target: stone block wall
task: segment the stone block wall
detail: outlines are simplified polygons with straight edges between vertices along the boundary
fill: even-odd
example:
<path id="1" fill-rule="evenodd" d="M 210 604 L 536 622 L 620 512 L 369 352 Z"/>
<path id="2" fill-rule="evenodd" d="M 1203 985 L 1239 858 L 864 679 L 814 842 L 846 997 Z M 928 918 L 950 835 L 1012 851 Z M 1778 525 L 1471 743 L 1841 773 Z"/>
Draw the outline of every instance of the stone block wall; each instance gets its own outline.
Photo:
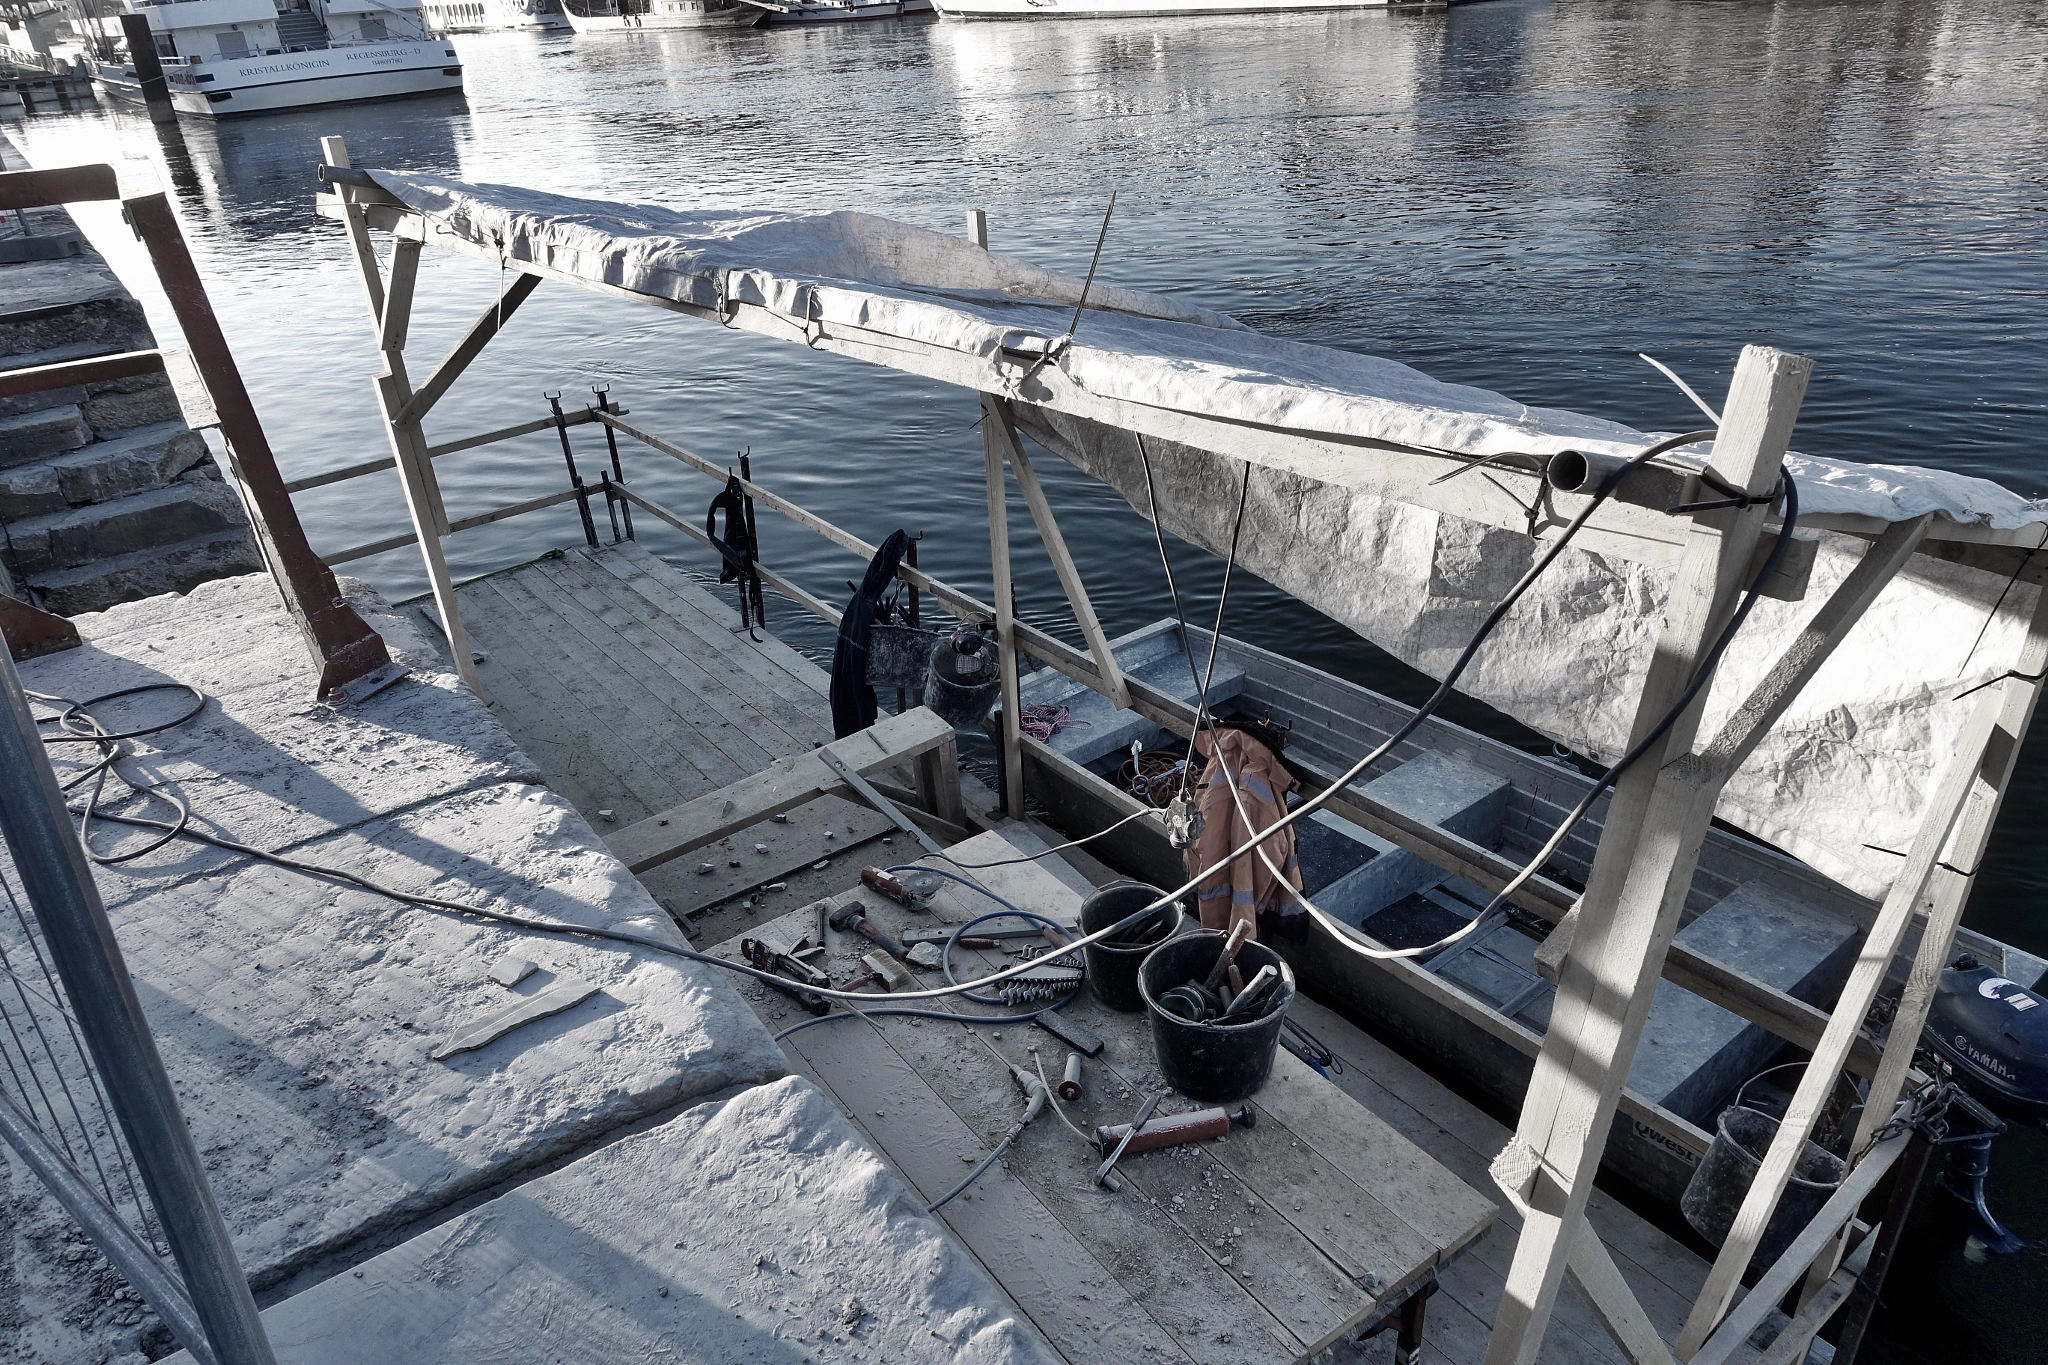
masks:
<path id="1" fill-rule="evenodd" d="M 119 602 L 189 589 L 206 580 L 264 569 L 241 504 L 200 435 L 186 426 L 169 379 L 160 374 L 60 388 L 0 401 L 0 589 L 65 616 L 100 611 Z M 65 259 L 0 264 L 0 372 L 155 346 L 141 307 L 97 254 L 88 251 Z M 30 232 L 54 236 L 75 230 L 62 210 L 46 209 L 27 214 Z"/>

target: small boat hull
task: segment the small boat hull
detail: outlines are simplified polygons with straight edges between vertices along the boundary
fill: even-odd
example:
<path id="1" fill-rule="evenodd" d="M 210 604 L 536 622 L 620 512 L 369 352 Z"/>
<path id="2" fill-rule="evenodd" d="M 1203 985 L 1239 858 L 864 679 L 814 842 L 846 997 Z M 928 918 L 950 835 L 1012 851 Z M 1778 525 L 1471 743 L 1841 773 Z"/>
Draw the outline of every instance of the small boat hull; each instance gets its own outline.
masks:
<path id="1" fill-rule="evenodd" d="M 639 5 L 611 0 L 564 0 L 563 16 L 578 34 L 707 29 L 730 29 L 750 27 L 762 21 L 762 11 L 732 0 L 657 0 Z"/>
<path id="2" fill-rule="evenodd" d="M 1387 1037 L 1439 1076 L 1454 1076 L 1510 1112 L 1520 1107 L 1548 1021 L 1553 988 L 1534 968 L 1534 950 L 1548 926 L 1520 911 L 1493 917 L 1454 947 L 1406 960 L 1371 959 L 1350 950 L 1335 931 L 1313 921 L 1304 939 L 1273 942 L 1308 991 Z M 1821 1009 L 1837 994 L 1871 911 L 1869 903 L 1813 869 L 1765 846 L 1716 829 L 1703 848 L 1680 939 Z M 1667 981 L 1660 985 L 1648 1032 L 1605 1154 L 1607 1167 L 1675 1208 L 1731 1089 L 1769 1064 L 1783 1047 L 1774 1037 Z M 1520 863 L 1591 784 L 1577 768 L 1432 718 L 1355 790 Z M 1023 741 L 1025 791 L 1069 837 L 1100 835 L 1087 849 L 1120 873 L 1166 888 L 1186 881 L 1182 859 L 1157 821 L 1129 818 L 1144 807 L 1117 771 L 1134 740 L 1149 751 L 1174 745 L 1162 729 L 1047 670 L 1024 681 L 1023 702 L 1068 707 L 1072 726 L 1046 743 Z M 1360 923 L 1379 942 L 1429 944 L 1478 915 L 1483 891 L 1325 810 L 1296 825 L 1308 894 L 1346 926 Z M 1313 668 L 1225 637 L 1218 652 L 1210 702 L 1215 713 L 1289 726 L 1288 761 L 1325 780 L 1382 741 L 1413 714 L 1409 707 Z M 1172 621 L 1113 642 L 1126 675 L 1189 702 L 1194 691 Z M 2022 984 L 2039 980 L 2047 963 L 1965 929 L 1956 943 Z M 1604 816 L 1599 807 L 1545 870 L 1567 888 L 1584 881 Z M 1207 658 L 1209 635 L 1190 629 L 1193 656 Z M 1395 796 L 1412 764 L 1411 805 Z"/>
<path id="3" fill-rule="evenodd" d="M 909 0 L 745 0 L 762 12 L 762 23 L 766 28 L 806 24 L 833 23 L 877 19 L 898 18 L 911 11 Z"/>
<path id="4" fill-rule="evenodd" d="M 1274 12 L 1279 13 L 1377 8 L 1441 8 L 1441 0 L 1432 5 L 1414 3 L 1410 0 L 932 0 L 941 17 L 961 19 L 1048 19 L 1141 18 Z"/>

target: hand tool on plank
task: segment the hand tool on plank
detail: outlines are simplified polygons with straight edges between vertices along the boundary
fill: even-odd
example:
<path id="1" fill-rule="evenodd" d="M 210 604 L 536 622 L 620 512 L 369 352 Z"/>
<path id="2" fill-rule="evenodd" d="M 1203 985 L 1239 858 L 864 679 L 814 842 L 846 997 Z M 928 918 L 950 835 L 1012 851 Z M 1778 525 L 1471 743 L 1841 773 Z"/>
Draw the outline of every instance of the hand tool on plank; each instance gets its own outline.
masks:
<path id="1" fill-rule="evenodd" d="M 1107 1184 L 1107 1179 L 1131 1142 L 1143 1126 L 1166 1092 L 1156 1092 L 1145 1101 L 1120 1141 L 1096 1172 L 1095 1183 L 1099 1186 Z"/>
<path id="2" fill-rule="evenodd" d="M 1233 926 L 1217 962 L 1201 984 L 1203 989 L 1212 994 L 1217 993 L 1219 985 L 1225 978 L 1239 951 L 1251 932 L 1253 922 L 1249 919 L 1241 919 Z"/>
<path id="3" fill-rule="evenodd" d="M 1248 1020 L 1259 1016 L 1258 1005 L 1279 982 L 1279 974 L 1275 967 L 1269 964 L 1264 966 L 1222 1012 L 1221 1019 L 1225 1021 L 1236 1019 Z"/>
<path id="4" fill-rule="evenodd" d="M 870 805 L 889 819 L 901 830 L 915 839 L 931 854 L 942 854 L 943 850 L 928 834 L 905 815 L 900 808 L 874 788 L 858 771 L 840 759 L 829 745 L 815 751 L 829 767 Z"/>
<path id="5" fill-rule="evenodd" d="M 981 948 L 992 947 L 1000 940 L 1025 939 L 1043 936 L 1046 927 L 1035 923 L 1014 926 L 977 927 L 972 934 L 964 936 L 959 940 L 959 946 Z M 932 928 L 917 928 L 906 930 L 901 936 L 901 941 L 907 945 L 930 942 L 943 945 L 952 935 L 952 925 Z M 1070 935 L 1075 932 L 1074 925 L 1058 925 L 1061 932 Z"/>
<path id="6" fill-rule="evenodd" d="M 778 951 L 761 940 L 745 937 L 740 944 L 741 955 L 751 965 L 780 979 L 773 984 L 812 1014 L 823 1015 L 831 1011 L 830 1001 L 806 988 L 830 987 L 829 977 L 823 972 L 791 954 Z"/>
<path id="7" fill-rule="evenodd" d="M 1035 1016 L 1033 1022 L 1037 1026 L 1082 1054 L 1091 1058 L 1100 1055 L 1104 1047 L 1103 1039 L 1064 1018 L 1052 1010 L 1044 1010 Z"/>
<path id="8" fill-rule="evenodd" d="M 861 961 L 867 970 L 840 988 L 847 991 L 854 991 L 872 983 L 879 983 L 885 992 L 917 988 L 917 981 L 906 968 L 885 952 L 863 954 Z"/>
<path id="9" fill-rule="evenodd" d="M 1082 1063 L 1081 1054 L 1077 1052 L 1070 1052 L 1067 1058 L 1063 1075 L 1057 1087 L 1061 1098 L 1070 1103 L 1079 1101 L 1084 1093 L 1080 1080 Z"/>
<path id="10" fill-rule="evenodd" d="M 1233 1126 L 1252 1128 L 1256 1123 L 1256 1111 L 1247 1103 L 1232 1111 L 1219 1107 L 1162 1117 L 1134 1135 L 1129 1125 L 1114 1125 L 1096 1128 L 1094 1136 L 1095 1145 L 1106 1153 L 1114 1149 L 1135 1154 L 1225 1136 Z"/>
<path id="11" fill-rule="evenodd" d="M 866 918 L 864 905 L 859 900 L 849 900 L 829 914 L 828 921 L 831 928 L 844 932 L 856 933 L 868 939 L 897 959 L 907 958 L 908 950 L 897 940 Z"/>

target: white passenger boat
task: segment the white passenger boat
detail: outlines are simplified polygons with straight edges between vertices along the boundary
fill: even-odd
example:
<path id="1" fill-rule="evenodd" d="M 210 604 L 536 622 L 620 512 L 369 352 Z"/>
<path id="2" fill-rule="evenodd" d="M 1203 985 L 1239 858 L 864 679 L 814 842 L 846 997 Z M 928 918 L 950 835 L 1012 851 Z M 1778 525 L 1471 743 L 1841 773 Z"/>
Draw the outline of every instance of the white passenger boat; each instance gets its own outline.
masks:
<path id="1" fill-rule="evenodd" d="M 742 0 L 763 13 L 763 25 L 775 26 L 901 17 L 908 13 L 931 10 L 934 0 Z"/>
<path id="2" fill-rule="evenodd" d="M 535 32 L 561 31 L 570 27 L 559 0 L 424 0 L 423 13 L 430 30 L 437 34 L 474 33 L 512 31 Z"/>
<path id="3" fill-rule="evenodd" d="M 174 107 L 183 115 L 215 117 L 462 90 L 464 76 L 455 49 L 445 40 L 431 36 L 419 6 L 398 0 L 298 0 L 297 7 L 281 9 L 273 0 L 177 0 L 149 5 L 131 0 L 132 12 L 147 15 Z M 92 64 L 94 79 L 112 96 L 139 101 L 143 94 L 132 62 Z"/>
<path id="4" fill-rule="evenodd" d="M 566 21 L 578 33 L 749 27 L 761 21 L 763 12 L 737 0 L 560 0 Z"/>
<path id="5" fill-rule="evenodd" d="M 1016 19 L 1132 17 L 1265 12 L 1289 12 L 1376 8 L 1444 8 L 1444 0 L 1239 0 L 931 0 L 940 15 L 951 18 Z"/>

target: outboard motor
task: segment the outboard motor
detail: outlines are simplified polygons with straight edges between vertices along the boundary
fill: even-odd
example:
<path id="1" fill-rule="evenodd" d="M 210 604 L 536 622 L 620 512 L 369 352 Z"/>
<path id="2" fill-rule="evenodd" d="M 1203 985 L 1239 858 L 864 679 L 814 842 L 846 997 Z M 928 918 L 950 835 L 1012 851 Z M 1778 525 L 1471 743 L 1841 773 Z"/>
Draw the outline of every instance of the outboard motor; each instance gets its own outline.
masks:
<path id="1" fill-rule="evenodd" d="M 2048 1000 L 2002 976 L 1966 952 L 1941 974 L 1923 1034 L 1923 1043 L 1952 1069 L 1956 1082 L 1995 1115 L 2048 1129 L 2048 1006 Z M 1983 1188 L 1992 1138 L 2004 1130 L 2002 1123 L 1976 1137 L 1958 1140 L 1939 1184 L 1975 1211 L 1981 1226 L 1978 1236 L 1993 1252 L 2018 1251 L 2021 1241 L 2001 1227 L 1985 1206 Z"/>

